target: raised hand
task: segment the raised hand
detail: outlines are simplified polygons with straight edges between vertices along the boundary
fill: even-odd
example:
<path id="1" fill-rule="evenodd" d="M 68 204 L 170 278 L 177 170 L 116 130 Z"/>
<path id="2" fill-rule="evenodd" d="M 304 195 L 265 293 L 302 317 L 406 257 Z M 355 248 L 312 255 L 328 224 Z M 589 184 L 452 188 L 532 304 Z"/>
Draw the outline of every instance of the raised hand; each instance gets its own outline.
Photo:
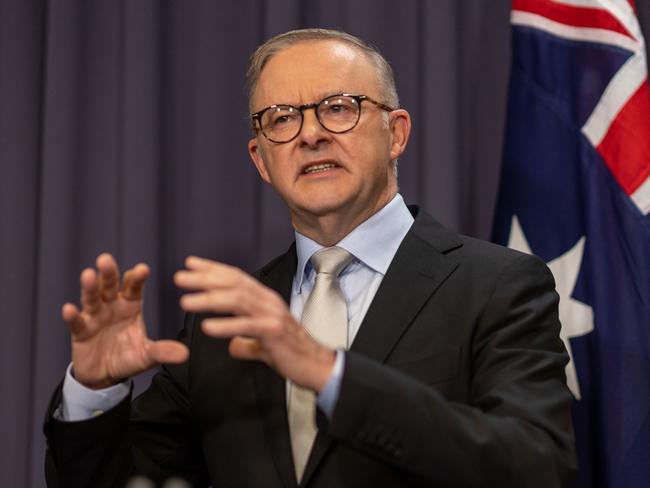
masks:
<path id="1" fill-rule="evenodd" d="M 88 267 L 80 274 L 82 310 L 70 302 L 63 305 L 62 316 L 70 328 L 73 369 L 74 376 L 81 384 L 94 389 L 105 388 L 162 363 L 180 363 L 186 360 L 189 353 L 186 346 L 176 341 L 170 340 L 153 341 L 148 338 L 142 312 L 144 282 L 149 275 L 149 268 L 144 264 L 139 264 L 125 273 L 121 283 L 117 264 L 111 254 L 101 254 L 96 261 L 97 270 Z"/>
<path id="2" fill-rule="evenodd" d="M 187 269 L 176 273 L 174 279 L 176 285 L 195 292 L 182 296 L 181 307 L 188 312 L 214 312 L 234 315 L 229 317 L 204 319 L 201 327 L 205 333 L 214 337 L 232 337 L 229 348 L 232 356 L 242 359 L 263 361 L 283 376 L 298 385 L 318 392 L 327 382 L 335 361 L 335 352 L 314 340 L 302 325 L 293 318 L 286 304 L 278 294 L 238 268 L 209 260 L 190 256 L 185 263 Z"/>

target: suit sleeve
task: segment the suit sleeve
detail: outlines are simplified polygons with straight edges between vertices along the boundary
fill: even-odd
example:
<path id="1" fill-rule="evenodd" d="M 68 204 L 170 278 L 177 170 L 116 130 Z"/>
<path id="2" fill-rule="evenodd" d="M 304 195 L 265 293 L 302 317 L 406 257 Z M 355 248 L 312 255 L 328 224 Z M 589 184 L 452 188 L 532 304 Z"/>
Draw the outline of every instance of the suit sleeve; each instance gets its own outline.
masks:
<path id="1" fill-rule="evenodd" d="M 197 451 L 199 444 L 191 418 L 191 409 L 187 394 L 189 361 L 184 364 L 164 367 L 155 375 L 151 386 L 131 404 L 130 395 L 114 408 L 95 418 L 76 422 L 65 422 L 54 419 L 53 414 L 61 400 L 61 391 L 59 386 L 50 403 L 44 427 L 47 443 L 46 462 L 46 478 L 49 487 L 112 487 L 123 486 L 132 475 L 143 475 L 159 483 L 172 476 L 180 476 L 186 479 L 194 486 L 207 486 L 208 482 L 202 454 Z M 186 318 L 186 324 L 178 339 L 190 346 L 195 317 L 191 315 Z"/>
<path id="2" fill-rule="evenodd" d="M 450 401 L 433 388 L 395 369 L 352 352 L 347 354 L 339 400 L 327 429 L 330 435 L 432 486 L 560 487 L 569 486 L 575 466 L 570 409 L 572 398 L 565 384 L 564 368 L 569 358 L 559 337 L 558 301 L 553 278 L 547 267 L 537 258 L 520 255 L 507 266 L 496 280 L 491 294 L 471 330 L 468 399 L 467 403 Z"/>

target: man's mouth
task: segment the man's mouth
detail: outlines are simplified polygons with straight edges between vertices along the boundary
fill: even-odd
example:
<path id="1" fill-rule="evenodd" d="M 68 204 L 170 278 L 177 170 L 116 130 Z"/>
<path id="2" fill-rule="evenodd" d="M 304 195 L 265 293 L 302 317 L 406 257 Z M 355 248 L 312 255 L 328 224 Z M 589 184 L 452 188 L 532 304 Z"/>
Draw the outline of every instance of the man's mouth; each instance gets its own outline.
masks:
<path id="1" fill-rule="evenodd" d="M 327 171 L 329 170 L 337 167 L 337 165 L 333 163 L 326 163 L 322 164 L 317 164 L 309 166 L 302 172 L 305 174 L 310 174 L 314 173 Z"/>

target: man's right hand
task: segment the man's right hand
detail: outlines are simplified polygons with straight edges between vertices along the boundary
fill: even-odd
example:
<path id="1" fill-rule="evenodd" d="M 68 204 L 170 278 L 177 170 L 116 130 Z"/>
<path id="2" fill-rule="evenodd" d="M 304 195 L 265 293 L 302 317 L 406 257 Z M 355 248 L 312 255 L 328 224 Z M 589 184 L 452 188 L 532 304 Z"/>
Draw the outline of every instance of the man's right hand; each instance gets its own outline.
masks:
<path id="1" fill-rule="evenodd" d="M 97 389 L 108 387 L 162 363 L 181 363 L 188 359 L 189 352 L 186 346 L 176 341 L 170 340 L 153 341 L 148 338 L 142 312 L 142 299 L 143 285 L 150 273 L 146 264 L 139 264 L 125 273 L 121 283 L 117 264 L 111 254 L 101 254 L 96 261 L 97 270 L 88 267 L 80 274 L 82 310 L 70 302 L 63 305 L 62 316 L 70 328 L 74 378 L 88 388 Z"/>

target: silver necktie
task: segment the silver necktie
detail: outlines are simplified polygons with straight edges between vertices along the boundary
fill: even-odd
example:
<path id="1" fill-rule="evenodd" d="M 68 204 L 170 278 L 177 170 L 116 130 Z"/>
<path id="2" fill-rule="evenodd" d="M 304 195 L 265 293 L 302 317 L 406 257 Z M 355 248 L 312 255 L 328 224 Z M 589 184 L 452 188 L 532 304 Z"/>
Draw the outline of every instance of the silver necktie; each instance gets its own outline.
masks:
<path id="1" fill-rule="evenodd" d="M 314 339 L 326 346 L 333 349 L 347 348 L 348 323 L 347 304 L 339 286 L 338 275 L 353 258 L 346 250 L 336 247 L 322 249 L 311 257 L 311 262 L 317 274 L 314 286 L 303 310 L 302 323 Z M 289 424 L 291 437 L 291 442 L 297 479 L 301 480 L 317 431 L 315 421 L 315 394 L 311 391 L 291 384 L 288 405 Z"/>

